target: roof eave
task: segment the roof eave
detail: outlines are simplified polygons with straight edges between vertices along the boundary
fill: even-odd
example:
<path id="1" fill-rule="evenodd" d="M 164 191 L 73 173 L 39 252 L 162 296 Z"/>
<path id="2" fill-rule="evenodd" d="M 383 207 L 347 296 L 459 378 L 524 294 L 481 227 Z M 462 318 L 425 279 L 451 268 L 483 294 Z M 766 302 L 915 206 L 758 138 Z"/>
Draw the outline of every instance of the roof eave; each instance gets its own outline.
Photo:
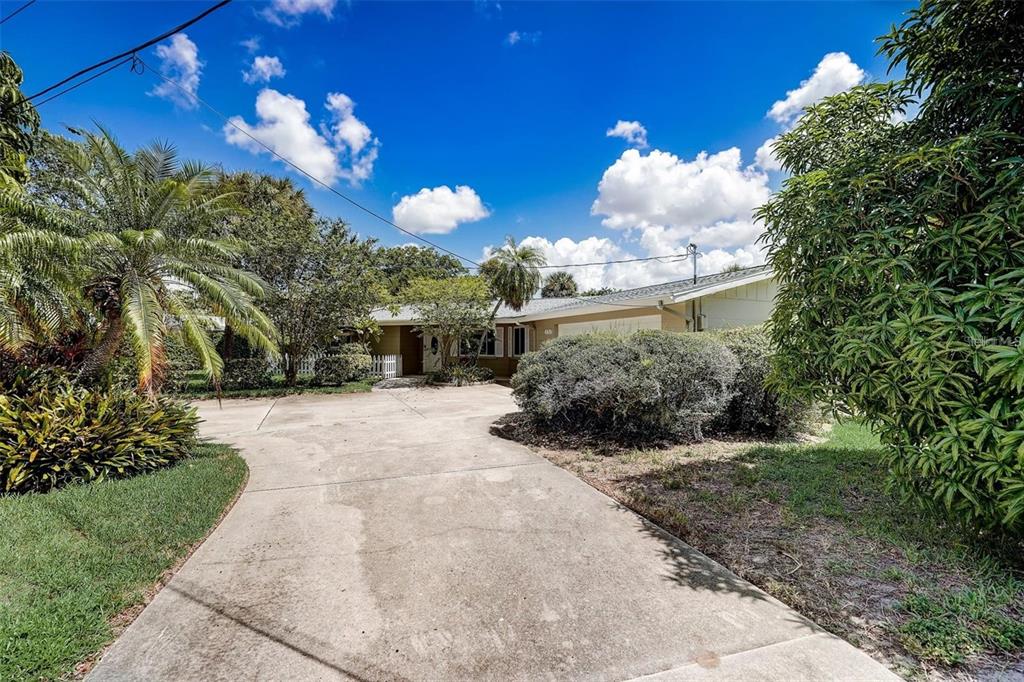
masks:
<path id="1" fill-rule="evenodd" d="M 773 274 L 769 269 L 740 279 L 731 280 L 727 282 L 700 288 L 687 290 L 671 295 L 672 303 L 679 303 L 727 290 L 754 283 L 771 279 Z"/>

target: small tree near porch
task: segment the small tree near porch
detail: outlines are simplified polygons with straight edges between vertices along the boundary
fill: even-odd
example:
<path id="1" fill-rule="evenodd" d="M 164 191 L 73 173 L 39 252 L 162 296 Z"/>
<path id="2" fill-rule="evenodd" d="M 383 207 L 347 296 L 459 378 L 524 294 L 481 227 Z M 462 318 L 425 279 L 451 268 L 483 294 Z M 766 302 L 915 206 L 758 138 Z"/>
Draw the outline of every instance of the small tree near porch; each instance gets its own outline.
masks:
<path id="1" fill-rule="evenodd" d="M 441 368 L 449 367 L 453 345 L 473 336 L 488 327 L 490 298 L 487 282 L 477 276 L 463 276 L 449 279 L 417 278 L 410 283 L 401 296 L 404 302 L 412 306 L 417 330 L 427 336 L 437 337 L 440 343 Z"/>

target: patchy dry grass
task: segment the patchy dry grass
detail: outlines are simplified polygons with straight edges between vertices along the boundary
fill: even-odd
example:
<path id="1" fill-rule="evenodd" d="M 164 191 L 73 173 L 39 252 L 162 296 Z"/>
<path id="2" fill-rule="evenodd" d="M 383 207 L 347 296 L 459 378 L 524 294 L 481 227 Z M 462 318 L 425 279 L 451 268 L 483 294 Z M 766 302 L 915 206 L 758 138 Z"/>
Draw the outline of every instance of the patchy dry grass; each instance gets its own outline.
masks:
<path id="1" fill-rule="evenodd" d="M 867 428 L 854 423 L 836 426 L 824 442 L 809 444 L 767 444 L 715 441 L 666 449 L 619 450 L 603 455 L 592 449 L 551 449 L 533 444 L 544 456 L 666 528 L 747 579 L 905 675 L 938 679 L 980 678 L 1001 679 L 1024 674 L 1024 577 L 1021 573 L 1022 543 L 987 543 L 919 509 L 902 505 L 886 492 L 878 442 Z"/>

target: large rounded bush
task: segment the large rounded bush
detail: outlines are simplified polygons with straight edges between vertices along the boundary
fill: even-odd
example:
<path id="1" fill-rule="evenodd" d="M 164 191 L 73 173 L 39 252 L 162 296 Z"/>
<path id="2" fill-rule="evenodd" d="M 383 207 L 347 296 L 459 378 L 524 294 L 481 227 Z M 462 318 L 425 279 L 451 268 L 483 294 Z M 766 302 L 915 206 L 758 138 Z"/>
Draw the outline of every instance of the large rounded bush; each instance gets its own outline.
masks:
<path id="1" fill-rule="evenodd" d="M 372 359 L 362 344 L 352 343 L 342 346 L 336 354 L 320 358 L 316 361 L 314 369 L 314 380 L 316 384 L 329 386 L 366 379 L 369 375 L 372 367 Z"/>
<path id="2" fill-rule="evenodd" d="M 644 438 L 671 435 L 701 438 L 703 426 L 723 412 L 732 396 L 730 388 L 738 368 L 737 359 L 719 340 L 709 335 L 681 334 L 659 331 L 641 331 L 628 336 L 605 334 L 589 334 L 555 339 L 540 350 L 522 357 L 512 383 L 515 399 L 523 411 L 539 422 L 584 432 Z"/>
<path id="3" fill-rule="evenodd" d="M 60 375 L 21 372 L 6 384 L 0 399 L 0 493 L 43 492 L 69 484 L 128 476 L 166 466 L 187 455 L 194 440 L 198 419 L 194 409 L 167 399 L 151 399 L 117 386 L 101 389 L 83 387 Z"/>
<path id="4" fill-rule="evenodd" d="M 745 327 L 712 332 L 737 358 L 739 366 L 732 388 L 734 394 L 723 414 L 718 417 L 712 425 L 715 431 L 773 437 L 793 434 L 809 421 L 811 410 L 808 404 L 783 398 L 776 389 L 767 383 L 774 351 L 770 338 L 761 327 Z"/>

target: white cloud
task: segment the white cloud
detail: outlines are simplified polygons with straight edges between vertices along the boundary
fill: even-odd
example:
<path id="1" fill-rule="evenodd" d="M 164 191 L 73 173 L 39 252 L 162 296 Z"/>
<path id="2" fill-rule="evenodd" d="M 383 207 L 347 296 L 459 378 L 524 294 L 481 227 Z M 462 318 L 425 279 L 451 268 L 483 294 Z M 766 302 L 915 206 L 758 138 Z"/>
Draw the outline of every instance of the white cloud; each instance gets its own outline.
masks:
<path id="1" fill-rule="evenodd" d="M 779 140 L 778 135 L 767 140 L 756 150 L 755 157 L 755 162 L 763 171 L 781 171 L 782 167 L 781 163 L 774 153 L 773 148 L 774 144 Z"/>
<path id="2" fill-rule="evenodd" d="M 260 82 L 268 82 L 275 77 L 283 77 L 286 73 L 282 63 L 277 56 L 256 56 L 251 65 L 247 71 L 243 72 L 243 80 L 247 83 L 252 84 Z"/>
<path id="3" fill-rule="evenodd" d="M 423 188 L 416 194 L 404 196 L 392 209 L 393 218 L 396 224 L 416 234 L 445 234 L 454 230 L 459 224 L 478 221 L 489 216 L 489 212 L 474 189 L 463 185 L 456 186 L 455 191 L 445 185 L 433 189 Z"/>
<path id="4" fill-rule="evenodd" d="M 373 166 L 378 156 L 380 143 L 378 139 L 373 137 L 370 128 L 354 114 L 355 102 L 344 93 L 328 93 L 326 106 L 332 115 L 332 123 L 328 128 L 334 147 L 348 162 L 348 167 L 342 169 L 342 176 L 357 185 L 372 175 Z"/>
<path id="5" fill-rule="evenodd" d="M 541 250 L 553 265 L 655 257 L 659 259 L 573 268 L 569 268 L 583 288 L 601 287 L 628 288 L 689 277 L 693 274 L 690 258 L 665 256 L 684 254 L 688 243 L 699 247 L 698 274 L 713 274 L 734 263 L 745 267 L 764 262 L 763 248 L 757 241 L 763 229 L 753 220 L 753 210 L 770 197 L 767 174 L 755 167 L 744 167 L 739 150 L 732 148 L 713 154 L 702 152 L 689 161 L 656 149 L 645 155 L 634 149 L 626 150 L 603 174 L 591 214 L 603 216 L 603 225 L 618 232 L 618 239 L 593 236 L 577 241 L 566 238 L 551 241 L 538 235 L 525 241 Z"/>
<path id="6" fill-rule="evenodd" d="M 289 28 L 298 24 L 304 14 L 319 13 L 328 19 L 332 18 L 337 0 L 273 0 L 271 4 L 260 12 L 261 16 L 269 22 L 278 26 Z"/>
<path id="7" fill-rule="evenodd" d="M 790 124 L 803 112 L 804 108 L 826 97 L 846 90 L 862 82 L 867 74 L 850 59 L 849 55 L 843 52 L 825 54 L 815 69 L 811 77 L 801 82 L 798 88 L 788 91 L 785 98 L 774 103 L 768 113 L 771 118 L 784 125 Z"/>
<path id="8" fill-rule="evenodd" d="M 537 44 L 539 41 L 543 32 L 539 31 L 532 32 L 518 31 L 514 30 L 507 34 L 505 41 L 506 45 L 513 46 L 521 43 L 524 44 Z"/>
<path id="9" fill-rule="evenodd" d="M 257 154 L 267 151 L 235 127 L 240 128 L 258 139 L 289 160 L 330 185 L 343 178 L 355 186 L 370 177 L 378 153 L 379 141 L 371 137 L 369 129 L 354 117 L 352 100 L 341 93 L 328 94 L 326 106 L 331 115 L 329 121 L 321 124 L 319 132 L 310 122 L 311 117 L 303 100 L 265 87 L 256 98 L 257 124 L 251 125 L 240 116 L 233 116 L 223 130 L 227 142 Z M 353 127 L 353 119 L 365 128 L 366 138 L 357 148 L 351 144 L 352 135 L 338 131 Z M 338 105 L 342 101 L 347 102 L 347 108 Z"/>
<path id="10" fill-rule="evenodd" d="M 752 211 L 766 200 L 770 193 L 767 175 L 753 168 L 742 168 L 740 153 L 736 147 L 712 155 L 702 152 L 692 161 L 684 161 L 671 153 L 655 150 L 644 156 L 634 149 L 626 150 L 616 162 L 606 170 L 598 186 L 598 196 L 591 208 L 591 214 L 607 216 L 602 221 L 605 226 L 616 229 L 644 228 L 654 225 L 677 227 L 708 225 L 718 221 L 749 220 Z"/>
<path id="11" fill-rule="evenodd" d="M 638 121 L 630 121 L 618 120 L 615 126 L 606 131 L 606 136 L 611 137 L 619 137 L 626 140 L 632 146 L 638 148 L 645 148 L 648 146 L 647 137 L 647 129 Z"/>
<path id="12" fill-rule="evenodd" d="M 168 43 L 157 45 L 155 52 L 161 61 L 159 70 L 173 82 L 163 81 L 150 91 L 150 94 L 172 101 L 176 106 L 190 110 L 197 106 L 196 96 L 204 63 L 199 59 L 197 46 L 183 32 L 173 36 Z"/>
<path id="13" fill-rule="evenodd" d="M 634 252 L 624 248 L 607 238 L 592 236 L 577 241 L 564 237 L 553 241 L 541 236 L 528 236 L 519 243 L 540 250 L 550 264 L 569 266 L 564 269 L 572 273 L 581 290 L 609 287 L 623 289 L 688 278 L 692 276 L 692 262 L 689 258 L 637 261 L 604 265 L 571 267 L 575 263 L 589 263 L 636 258 L 682 251 L 686 242 L 656 254 Z M 716 249 L 701 253 L 698 259 L 698 274 L 714 274 L 733 264 L 744 267 L 764 263 L 764 253 L 757 246 L 747 246 L 732 250 Z M 489 246 L 483 250 L 482 258 L 486 259 L 494 247 Z"/>
<path id="14" fill-rule="evenodd" d="M 248 53 L 253 54 L 259 50 L 263 39 L 257 35 L 249 38 L 240 42 L 240 45 L 245 48 Z"/>

